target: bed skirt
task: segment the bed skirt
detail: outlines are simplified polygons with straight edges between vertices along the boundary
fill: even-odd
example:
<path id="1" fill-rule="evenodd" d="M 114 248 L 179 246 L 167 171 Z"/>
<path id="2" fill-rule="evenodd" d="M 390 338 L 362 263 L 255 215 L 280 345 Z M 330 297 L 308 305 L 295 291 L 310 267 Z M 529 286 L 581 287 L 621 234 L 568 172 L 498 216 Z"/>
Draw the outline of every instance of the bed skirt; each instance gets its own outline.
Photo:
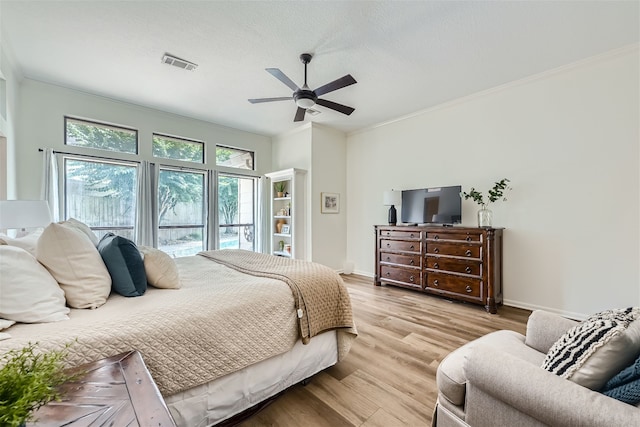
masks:
<path id="1" fill-rule="evenodd" d="M 283 353 L 219 378 L 208 383 L 165 397 L 166 404 L 179 427 L 204 427 L 213 425 L 225 420 L 271 397 L 297 383 L 338 362 L 337 334 L 335 330 L 319 334 L 305 346 L 299 340 L 290 351 Z"/>

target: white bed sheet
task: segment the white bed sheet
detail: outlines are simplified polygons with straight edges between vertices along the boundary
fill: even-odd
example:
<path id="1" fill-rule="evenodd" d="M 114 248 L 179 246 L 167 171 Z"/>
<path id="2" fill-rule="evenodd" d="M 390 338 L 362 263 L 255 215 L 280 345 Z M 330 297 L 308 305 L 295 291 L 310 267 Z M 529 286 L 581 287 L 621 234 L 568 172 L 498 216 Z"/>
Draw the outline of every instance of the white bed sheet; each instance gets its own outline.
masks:
<path id="1" fill-rule="evenodd" d="M 335 330 L 318 335 L 313 338 L 307 346 L 298 341 L 290 351 L 273 357 L 207 383 L 164 398 L 178 427 L 204 427 L 213 425 L 245 410 L 314 374 L 335 364 L 338 358 L 337 335 Z"/>

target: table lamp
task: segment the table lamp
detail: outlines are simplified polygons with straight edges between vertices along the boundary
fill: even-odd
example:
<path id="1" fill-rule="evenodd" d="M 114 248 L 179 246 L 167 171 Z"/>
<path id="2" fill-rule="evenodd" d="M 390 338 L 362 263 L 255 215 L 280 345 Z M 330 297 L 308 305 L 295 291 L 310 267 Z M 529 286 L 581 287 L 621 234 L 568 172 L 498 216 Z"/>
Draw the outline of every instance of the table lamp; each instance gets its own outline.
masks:
<path id="1" fill-rule="evenodd" d="M 23 231 L 30 228 L 44 227 L 51 223 L 51 215 L 47 201 L 43 200 L 0 200 L 0 229 L 19 229 Z"/>
<path id="2" fill-rule="evenodd" d="M 383 196 L 383 204 L 386 206 L 390 206 L 388 216 L 388 221 L 389 225 L 397 225 L 397 213 L 395 205 L 398 201 L 398 196 L 400 192 L 392 190 L 388 191 L 384 191 Z"/>

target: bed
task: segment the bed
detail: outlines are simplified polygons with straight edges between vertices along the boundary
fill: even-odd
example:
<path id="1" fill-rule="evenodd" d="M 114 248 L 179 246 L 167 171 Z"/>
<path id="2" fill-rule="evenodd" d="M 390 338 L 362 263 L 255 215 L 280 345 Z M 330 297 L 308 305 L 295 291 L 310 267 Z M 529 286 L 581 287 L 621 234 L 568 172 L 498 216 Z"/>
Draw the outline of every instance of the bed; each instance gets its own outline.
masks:
<path id="1" fill-rule="evenodd" d="M 36 341 L 41 349 L 60 349 L 69 344 L 68 364 L 73 366 L 97 360 L 133 349 L 140 351 L 177 424 L 191 427 L 212 425 L 229 418 L 336 363 L 346 355 L 357 332 L 353 322 L 349 297 L 340 277 L 332 270 L 318 264 L 240 250 L 205 251 L 195 256 L 175 259 L 182 285 L 180 289 L 157 289 L 150 287 L 142 297 L 129 298 L 112 293 L 105 304 L 94 310 L 70 309 L 69 320 L 47 323 L 27 324 L 17 323 L 5 330 L 12 338 L 0 341 L 0 353 Z"/>

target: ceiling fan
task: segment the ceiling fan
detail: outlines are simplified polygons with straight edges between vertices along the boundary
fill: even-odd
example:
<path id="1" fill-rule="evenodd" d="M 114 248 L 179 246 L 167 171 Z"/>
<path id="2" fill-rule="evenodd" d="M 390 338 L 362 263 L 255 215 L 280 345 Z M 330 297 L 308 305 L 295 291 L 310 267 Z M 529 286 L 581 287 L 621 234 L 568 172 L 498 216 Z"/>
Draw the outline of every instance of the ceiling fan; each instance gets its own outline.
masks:
<path id="1" fill-rule="evenodd" d="M 307 64 L 312 60 L 312 55 L 308 53 L 304 53 L 300 55 L 300 59 L 305 68 L 304 80 L 304 84 L 301 89 L 279 69 L 275 68 L 266 68 L 267 71 L 294 91 L 291 97 L 282 97 L 250 99 L 248 101 L 252 103 L 258 103 L 289 100 L 293 99 L 298 107 L 294 118 L 294 122 L 303 121 L 307 109 L 311 108 L 317 104 L 337 111 L 346 115 L 350 115 L 355 109 L 351 107 L 320 98 L 318 97 L 323 95 L 350 85 L 357 83 L 355 79 L 349 74 L 324 85 L 314 90 L 310 89 L 307 84 Z"/>

